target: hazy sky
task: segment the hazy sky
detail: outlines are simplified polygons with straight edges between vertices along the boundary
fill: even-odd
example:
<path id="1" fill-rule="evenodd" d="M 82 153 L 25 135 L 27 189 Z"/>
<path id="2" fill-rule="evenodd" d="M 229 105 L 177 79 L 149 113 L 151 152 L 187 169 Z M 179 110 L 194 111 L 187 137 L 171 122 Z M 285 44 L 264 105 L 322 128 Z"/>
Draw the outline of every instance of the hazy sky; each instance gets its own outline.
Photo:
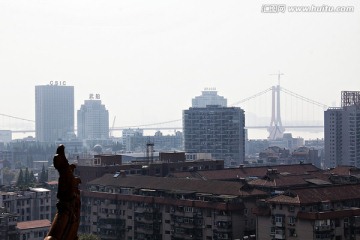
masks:
<path id="1" fill-rule="evenodd" d="M 360 1 L 259 1 L 163 0 L 126 1 L 78 0 L 74 1 L 0 0 L 0 78 L 1 84 L 0 113 L 31 119 L 35 119 L 35 85 L 44 85 L 52 81 L 63 81 L 75 87 L 75 109 L 77 110 L 90 93 L 99 93 L 110 114 L 110 123 L 116 115 L 116 126 L 135 125 L 181 119 L 183 110 L 189 108 L 193 97 L 199 95 L 205 87 L 216 87 L 218 93 L 228 99 L 229 104 L 248 97 L 277 83 L 277 77 L 269 74 L 283 71 L 281 85 L 294 92 L 328 105 L 339 104 L 341 90 L 360 90 Z M 316 5 L 341 6 L 354 6 L 354 13 L 293 13 L 286 11 L 282 13 L 262 13 L 262 5 L 270 3 L 304 6 Z"/>

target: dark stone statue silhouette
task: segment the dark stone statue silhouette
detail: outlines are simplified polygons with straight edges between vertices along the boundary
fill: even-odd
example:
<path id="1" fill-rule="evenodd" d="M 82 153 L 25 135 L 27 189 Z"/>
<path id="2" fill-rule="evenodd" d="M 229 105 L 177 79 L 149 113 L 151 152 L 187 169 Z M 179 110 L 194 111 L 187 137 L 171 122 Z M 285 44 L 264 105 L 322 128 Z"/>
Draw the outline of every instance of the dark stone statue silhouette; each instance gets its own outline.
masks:
<path id="1" fill-rule="evenodd" d="M 65 154 L 65 149 L 64 145 L 59 145 L 57 149 L 56 154 L 53 159 L 54 168 L 55 167 L 59 173 L 58 188 L 57 196 L 58 200 L 57 207 L 57 212 L 52 223 L 49 231 L 47 235 L 44 240 L 74 240 L 78 239 L 77 233 L 80 221 L 80 208 L 81 204 L 80 197 L 80 192 L 78 186 L 81 182 L 80 178 L 75 177 L 73 173 L 76 166 L 73 164 L 70 165 L 67 160 Z"/>

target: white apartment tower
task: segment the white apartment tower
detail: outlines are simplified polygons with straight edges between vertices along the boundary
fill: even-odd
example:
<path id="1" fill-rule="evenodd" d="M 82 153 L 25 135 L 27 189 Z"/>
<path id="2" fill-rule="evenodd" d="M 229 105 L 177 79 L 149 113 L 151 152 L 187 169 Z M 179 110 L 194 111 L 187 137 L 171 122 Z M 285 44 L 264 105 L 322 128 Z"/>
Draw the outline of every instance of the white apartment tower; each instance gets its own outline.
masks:
<path id="1" fill-rule="evenodd" d="M 82 107 L 77 112 L 77 133 L 79 139 L 89 140 L 100 139 L 109 139 L 109 115 L 108 111 L 99 99 L 91 99 L 89 100 L 85 100 L 84 104 L 80 106 Z"/>

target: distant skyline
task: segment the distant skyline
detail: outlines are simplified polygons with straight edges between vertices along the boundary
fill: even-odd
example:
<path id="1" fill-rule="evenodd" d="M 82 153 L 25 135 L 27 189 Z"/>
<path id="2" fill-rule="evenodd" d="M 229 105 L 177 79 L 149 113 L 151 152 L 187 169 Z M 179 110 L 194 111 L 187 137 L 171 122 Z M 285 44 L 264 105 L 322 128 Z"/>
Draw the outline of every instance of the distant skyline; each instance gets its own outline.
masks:
<path id="1" fill-rule="evenodd" d="M 342 13 L 309 13 L 303 12 L 263 13 L 262 8 L 268 1 L 139 1 L 50 1 L 0 0 L 0 76 L 1 82 L 0 113 L 35 120 L 35 85 L 47 85 L 51 81 L 64 81 L 75 89 L 75 111 L 93 94 L 100 94 L 102 102 L 109 111 L 110 127 L 116 115 L 116 126 L 138 125 L 182 119 L 182 111 L 191 107 L 191 100 L 207 87 L 215 87 L 219 95 L 228 99 L 228 105 L 262 91 L 278 83 L 276 73 L 282 71 L 281 85 L 287 89 L 329 106 L 339 106 L 341 90 L 360 90 L 360 1 L 292 1 L 286 5 L 308 6 L 325 4 L 331 6 L 354 6 L 354 12 Z M 270 3 L 285 4 L 275 1 Z"/>

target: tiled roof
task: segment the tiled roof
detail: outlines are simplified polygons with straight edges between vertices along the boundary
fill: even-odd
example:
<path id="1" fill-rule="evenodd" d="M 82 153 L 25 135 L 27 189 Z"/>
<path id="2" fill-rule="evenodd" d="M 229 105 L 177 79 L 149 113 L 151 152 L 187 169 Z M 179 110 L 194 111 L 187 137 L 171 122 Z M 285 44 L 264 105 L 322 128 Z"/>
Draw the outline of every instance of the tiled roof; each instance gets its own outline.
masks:
<path id="1" fill-rule="evenodd" d="M 247 190 L 243 188 L 244 190 L 240 189 L 245 185 L 238 182 L 233 182 L 217 181 L 209 180 L 207 181 L 195 179 L 167 178 L 147 176 L 139 176 L 131 175 L 123 177 L 121 176 L 116 177 L 112 174 L 105 174 L 105 175 L 88 183 L 88 185 L 92 185 L 111 186 L 133 188 L 139 189 L 143 188 L 148 189 L 153 189 L 167 191 L 172 191 L 176 192 L 181 191 L 187 192 L 208 193 L 219 195 L 228 195 L 241 196 L 245 197 L 247 196 L 264 195 L 266 194 L 262 191 L 254 189 Z"/>
<path id="2" fill-rule="evenodd" d="M 49 185 L 58 185 L 58 181 L 50 181 L 46 183 Z"/>
<path id="3" fill-rule="evenodd" d="M 241 178 L 254 177 L 264 177 L 267 173 L 268 169 L 276 169 L 278 173 L 285 172 L 291 174 L 296 174 L 296 175 L 305 173 L 321 171 L 321 170 L 311 164 L 295 164 L 291 165 L 281 165 L 271 166 L 249 167 L 231 168 L 219 170 L 198 171 L 197 173 L 199 176 L 198 178 L 217 180 L 221 180 Z M 172 176 L 180 178 L 196 178 L 193 173 L 187 172 L 180 172 L 178 173 L 173 173 Z"/>
<path id="4" fill-rule="evenodd" d="M 330 173 L 342 176 L 346 176 L 358 174 L 360 173 L 360 169 L 356 168 L 352 166 L 337 166 L 336 168 L 329 170 Z"/>
<path id="5" fill-rule="evenodd" d="M 44 220 L 35 220 L 31 221 L 19 222 L 17 224 L 17 228 L 21 230 L 29 229 L 40 228 L 50 227 L 51 226 L 51 222 L 47 219 L 42 219 Z"/>
<path id="6" fill-rule="evenodd" d="M 283 195 L 276 196 L 267 200 L 270 203 L 274 202 L 283 203 L 290 203 L 309 204 L 322 202 L 327 201 L 341 201 L 355 199 L 360 199 L 360 184 L 352 185 L 341 185 L 322 187 L 311 188 L 295 189 L 291 190 L 289 196 Z"/>
<path id="7" fill-rule="evenodd" d="M 347 217 L 355 216 L 359 216 L 360 214 L 360 209 L 358 208 L 351 208 L 349 209 L 345 209 L 332 211 L 318 212 L 301 212 L 303 211 L 298 212 L 297 217 L 301 219 L 316 220 L 336 219 L 339 219 Z"/>
<path id="8" fill-rule="evenodd" d="M 268 202 L 273 203 L 279 203 L 296 204 L 300 204 L 300 200 L 298 196 L 291 196 L 283 195 L 280 195 L 276 196 L 267 200 Z"/>
<path id="9" fill-rule="evenodd" d="M 279 174 L 270 179 L 255 179 L 249 182 L 249 184 L 253 186 L 274 187 L 281 187 L 279 188 L 287 187 L 304 186 L 312 184 L 317 185 L 329 185 L 332 183 L 330 182 L 316 177 L 311 174 L 297 175 L 281 175 Z M 326 179 L 327 176 L 323 177 Z"/>

